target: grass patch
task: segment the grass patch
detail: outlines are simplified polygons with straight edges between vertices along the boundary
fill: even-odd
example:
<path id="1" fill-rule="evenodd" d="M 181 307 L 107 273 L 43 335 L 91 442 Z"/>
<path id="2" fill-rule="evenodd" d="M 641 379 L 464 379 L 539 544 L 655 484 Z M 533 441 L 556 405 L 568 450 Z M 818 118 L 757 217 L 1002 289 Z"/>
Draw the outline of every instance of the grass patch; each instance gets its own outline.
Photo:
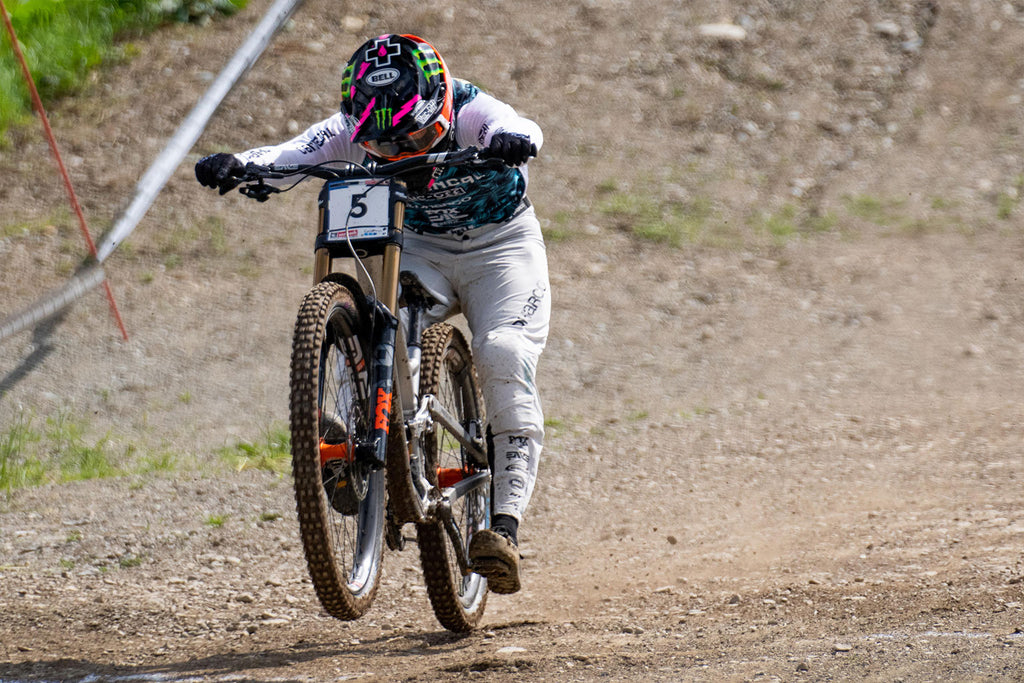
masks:
<path id="1" fill-rule="evenodd" d="M 847 212 L 854 216 L 882 227 L 895 227 L 903 220 L 903 211 L 904 201 L 897 199 L 888 199 L 876 197 L 869 195 L 853 195 L 844 198 L 844 204 Z"/>
<path id="2" fill-rule="evenodd" d="M 571 427 L 570 421 L 558 417 L 546 416 L 543 424 L 545 431 L 545 438 L 553 440 L 557 439 L 565 434 L 567 430 Z"/>
<path id="3" fill-rule="evenodd" d="M 144 557 L 141 555 L 137 555 L 132 553 L 128 553 L 119 557 L 118 558 L 118 566 L 122 569 L 137 567 L 144 563 Z"/>
<path id="4" fill-rule="evenodd" d="M 1002 220 L 1009 219 L 1020 202 L 1022 193 L 1024 193 L 1024 174 L 1018 174 L 1012 187 L 1007 190 L 1000 193 L 996 200 L 998 218 Z"/>
<path id="5" fill-rule="evenodd" d="M 133 444 L 118 447 L 111 439 L 109 433 L 96 437 L 88 422 L 64 409 L 44 419 L 25 411 L 18 414 L 5 426 L 0 428 L 0 493 L 8 495 L 18 489 L 92 479 L 175 472 L 185 464 L 182 455 L 166 447 L 142 451 Z M 260 440 L 252 443 L 242 442 L 220 449 L 221 462 L 236 471 L 259 469 L 282 475 L 290 472 L 290 433 L 285 425 L 267 429 Z M 145 488 L 145 482 L 143 478 L 128 484 L 133 491 Z"/>
<path id="6" fill-rule="evenodd" d="M 560 242 L 568 240 L 572 235 L 571 223 L 574 217 L 573 213 L 568 211 L 558 211 L 548 220 L 542 219 L 542 231 L 545 241 L 548 243 Z"/>
<path id="7" fill-rule="evenodd" d="M 218 452 L 221 458 L 237 471 L 252 469 L 264 470 L 278 474 L 287 474 L 290 470 L 291 464 L 290 441 L 290 430 L 284 426 L 275 426 L 267 429 L 260 440 L 253 442 L 239 442 L 232 446 L 222 448 Z"/>
<path id="8" fill-rule="evenodd" d="M 143 33 L 169 22 L 205 21 L 217 13 L 231 13 L 245 6 L 247 0 L 77 0 L 73 2 L 59 2 L 55 0 L 7 0 L 6 5 L 30 70 L 44 104 L 82 90 L 93 70 L 104 63 L 128 58 L 137 50 L 129 44 L 117 45 L 118 40 Z M 4 30 L 0 34 L 0 135 L 28 118 L 31 108 L 30 96 L 19 65 L 14 58 L 8 34 Z"/>
<path id="9" fill-rule="evenodd" d="M 677 248 L 690 243 L 704 243 L 716 241 L 710 226 L 714 213 L 711 201 L 705 197 L 683 202 L 670 201 L 658 196 L 633 192 L 612 191 L 599 207 L 601 213 L 612 220 L 617 228 L 625 230 L 640 238 Z"/>
<path id="10" fill-rule="evenodd" d="M 144 454 L 137 458 L 134 469 L 135 472 L 141 474 L 149 474 L 159 472 L 172 472 L 178 469 L 179 465 L 179 459 L 177 455 L 168 451 Z"/>
<path id="11" fill-rule="evenodd" d="M 206 517 L 204 521 L 205 525 L 216 528 L 222 528 L 227 521 L 229 515 L 223 515 L 211 514 Z"/>
<path id="12" fill-rule="evenodd" d="M 87 424 L 73 419 L 66 413 L 60 412 L 55 416 L 47 419 L 47 437 L 60 470 L 60 482 L 110 477 L 123 474 L 122 470 L 115 464 L 109 446 L 109 438 L 107 434 L 94 443 L 90 443 L 85 436 Z"/>
<path id="13" fill-rule="evenodd" d="M 44 480 L 47 470 L 39 458 L 35 455 L 36 447 L 42 439 L 42 434 L 38 432 L 24 415 L 19 415 L 12 426 L 0 435 L 0 489 L 10 493 L 11 490 L 27 486 L 37 485 Z"/>
<path id="14" fill-rule="evenodd" d="M 60 411 L 42 421 L 27 412 L 19 413 L 0 434 L 0 490 L 8 495 L 16 489 L 91 479 L 121 476 L 129 473 L 128 463 L 133 471 L 151 471 L 155 469 L 167 469 L 169 456 L 163 456 L 156 464 L 144 458 L 137 462 L 131 462 L 136 451 L 132 445 L 117 453 L 107 434 L 97 438 L 89 436 L 89 423 L 65 411 Z"/>
<path id="15" fill-rule="evenodd" d="M 783 244 L 794 236 L 805 234 L 831 231 L 839 221 L 832 213 L 818 214 L 813 214 L 792 203 L 786 203 L 773 213 L 761 215 L 759 219 L 753 220 L 757 231 L 768 237 L 776 244 Z"/>
<path id="16" fill-rule="evenodd" d="M 692 407 L 690 410 L 682 409 L 676 411 L 675 415 L 680 418 L 688 421 L 713 413 L 714 411 L 708 404 L 702 403 Z"/>
<path id="17" fill-rule="evenodd" d="M 16 238 L 39 237 L 59 234 L 59 226 L 68 225 L 71 216 L 70 211 L 66 206 L 60 206 L 52 211 L 49 215 L 0 225 L 0 238 Z"/>

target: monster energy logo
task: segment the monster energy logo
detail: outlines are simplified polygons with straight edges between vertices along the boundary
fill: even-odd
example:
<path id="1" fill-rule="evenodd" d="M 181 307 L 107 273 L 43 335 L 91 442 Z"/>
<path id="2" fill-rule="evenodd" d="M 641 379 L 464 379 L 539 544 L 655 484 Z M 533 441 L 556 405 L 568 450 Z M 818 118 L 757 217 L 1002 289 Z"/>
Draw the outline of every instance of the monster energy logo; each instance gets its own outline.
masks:
<path id="1" fill-rule="evenodd" d="M 353 97 L 354 95 L 353 73 L 354 69 L 353 65 L 348 65 L 344 71 L 341 86 L 342 96 L 345 97 L 347 92 L 347 97 Z"/>
<path id="2" fill-rule="evenodd" d="M 416 62 L 423 72 L 425 77 L 429 79 L 433 76 L 443 73 L 443 70 L 434 52 L 422 49 L 416 51 Z"/>
<path id="3" fill-rule="evenodd" d="M 375 121 L 377 128 L 382 129 L 389 127 L 392 119 L 392 108 L 379 108 L 374 111 Z"/>

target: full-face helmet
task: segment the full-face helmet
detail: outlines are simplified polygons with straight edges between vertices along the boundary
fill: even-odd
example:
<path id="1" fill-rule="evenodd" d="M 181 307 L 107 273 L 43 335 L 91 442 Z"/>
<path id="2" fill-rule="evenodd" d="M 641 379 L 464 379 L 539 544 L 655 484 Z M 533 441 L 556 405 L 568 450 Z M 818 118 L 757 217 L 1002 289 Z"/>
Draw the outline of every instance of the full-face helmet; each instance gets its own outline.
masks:
<path id="1" fill-rule="evenodd" d="M 394 160 L 425 153 L 445 138 L 452 126 L 453 108 L 452 81 L 443 59 L 429 43 L 414 35 L 387 34 L 369 40 L 356 50 L 346 67 L 342 82 L 341 110 L 346 116 L 352 131 L 351 140 L 360 144 L 373 156 L 389 160 Z"/>

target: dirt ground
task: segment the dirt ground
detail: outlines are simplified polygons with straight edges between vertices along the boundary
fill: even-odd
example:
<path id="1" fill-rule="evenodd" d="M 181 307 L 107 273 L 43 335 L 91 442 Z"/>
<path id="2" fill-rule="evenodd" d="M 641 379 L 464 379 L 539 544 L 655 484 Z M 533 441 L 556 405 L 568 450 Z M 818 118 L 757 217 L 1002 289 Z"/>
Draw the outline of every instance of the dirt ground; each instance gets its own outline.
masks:
<path id="1" fill-rule="evenodd" d="M 90 293 L 58 320 L 0 342 L 0 425 L 64 410 L 119 452 L 173 455 L 181 465 L 169 472 L 21 490 L 0 502 L 0 681 L 358 680 L 629 681 L 1007 681 L 1024 680 L 1024 207 L 1024 5 L 1016 2 L 839 2 L 439 0 L 428 7 L 390 0 L 370 6 L 308 0 L 246 79 L 231 95 L 138 229 L 106 266 L 131 339 L 122 341 L 100 292 Z M 390 30 L 428 36 L 454 69 L 537 120 L 547 133 L 542 155 L 531 164 L 531 194 L 548 234 L 555 312 L 540 375 L 549 431 L 538 489 L 522 530 L 525 589 L 515 596 L 491 596 L 483 629 L 462 637 L 441 631 L 429 609 L 414 546 L 388 555 L 378 603 L 364 619 L 347 624 L 324 616 L 305 575 L 289 476 L 223 467 L 217 451 L 285 423 L 291 326 L 298 302 L 310 284 L 315 188 L 303 188 L 261 205 L 199 188 L 190 168 L 199 155 L 281 140 L 334 111 L 343 61 L 363 39 Z M 137 43 L 137 57 L 100 73 L 86 94 L 55 105 L 51 119 L 95 234 L 109 226 L 154 155 L 270 3 L 252 0 L 247 11 L 204 27 L 172 27 Z M 0 302 L 11 313 L 66 279 L 84 252 L 42 139 L 29 128 L 0 150 L 2 220 Z M 739 42 L 702 35 L 700 27 L 724 21 L 746 30 Z"/>

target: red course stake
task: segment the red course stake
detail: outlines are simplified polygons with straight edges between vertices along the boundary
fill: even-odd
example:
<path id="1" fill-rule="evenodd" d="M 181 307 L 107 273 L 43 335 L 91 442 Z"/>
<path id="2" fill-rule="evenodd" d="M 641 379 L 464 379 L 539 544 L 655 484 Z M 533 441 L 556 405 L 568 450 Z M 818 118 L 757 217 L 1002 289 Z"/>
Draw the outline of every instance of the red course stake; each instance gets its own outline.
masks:
<path id="1" fill-rule="evenodd" d="M 64 182 L 71 206 L 78 219 L 81 231 L 85 239 L 90 255 L 95 259 L 97 251 L 84 216 L 58 148 L 48 119 L 25 59 L 21 51 L 13 25 L 4 2 L 0 0 L 0 8 L 13 50 L 20 64 L 24 76 L 30 90 L 33 105 L 40 117 L 49 144 Z M 110 306 L 124 340 L 128 341 L 128 336 L 108 282 L 105 279 L 103 283 Z"/>

